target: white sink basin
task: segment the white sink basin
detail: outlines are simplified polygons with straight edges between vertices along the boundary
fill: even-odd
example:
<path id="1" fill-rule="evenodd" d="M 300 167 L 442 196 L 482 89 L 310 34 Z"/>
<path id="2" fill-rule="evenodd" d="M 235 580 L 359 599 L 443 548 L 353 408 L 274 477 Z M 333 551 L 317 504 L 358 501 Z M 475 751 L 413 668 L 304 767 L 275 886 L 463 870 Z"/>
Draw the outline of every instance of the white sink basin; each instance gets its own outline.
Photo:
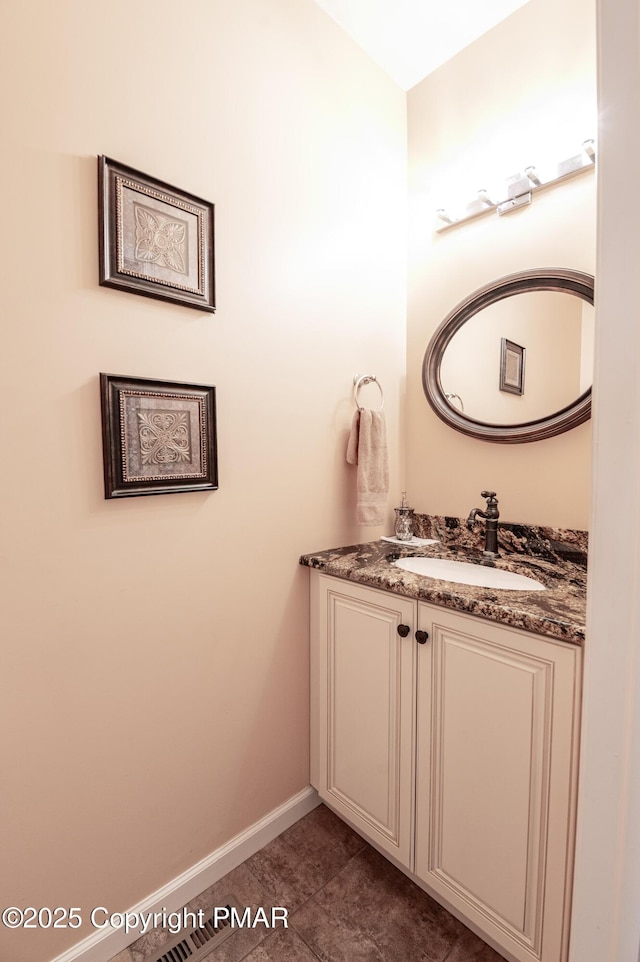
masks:
<path id="1" fill-rule="evenodd" d="M 469 585 L 507 590 L 534 591 L 545 590 L 545 586 L 537 580 L 511 572 L 472 563 L 433 558 L 409 557 L 395 561 L 395 565 L 404 570 L 431 578 Z"/>

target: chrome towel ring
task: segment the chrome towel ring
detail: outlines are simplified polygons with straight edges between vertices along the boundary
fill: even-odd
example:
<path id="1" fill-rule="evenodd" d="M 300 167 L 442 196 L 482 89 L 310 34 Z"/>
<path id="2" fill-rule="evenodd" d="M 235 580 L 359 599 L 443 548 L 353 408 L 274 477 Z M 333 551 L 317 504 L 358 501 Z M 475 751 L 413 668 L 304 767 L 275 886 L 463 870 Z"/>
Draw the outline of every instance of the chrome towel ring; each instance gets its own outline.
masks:
<path id="1" fill-rule="evenodd" d="M 380 384 L 375 375 L 356 375 L 354 378 L 354 398 L 356 406 L 360 411 L 365 409 L 359 404 L 358 395 L 360 388 L 369 383 L 375 383 L 380 392 L 380 405 L 376 410 L 382 410 L 384 405 L 384 395 Z"/>
<path id="2" fill-rule="evenodd" d="M 464 405 L 462 399 L 458 394 L 454 393 L 449 393 L 445 395 L 446 399 L 451 402 L 455 399 L 459 400 L 460 410 L 464 413 Z"/>

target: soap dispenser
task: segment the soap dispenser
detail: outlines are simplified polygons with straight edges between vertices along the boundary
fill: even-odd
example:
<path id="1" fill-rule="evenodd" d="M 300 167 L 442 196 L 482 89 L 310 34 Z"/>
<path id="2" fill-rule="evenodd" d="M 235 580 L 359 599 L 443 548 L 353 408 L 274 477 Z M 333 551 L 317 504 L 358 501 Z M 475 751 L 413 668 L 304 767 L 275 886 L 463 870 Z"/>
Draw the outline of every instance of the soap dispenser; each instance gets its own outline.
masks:
<path id="1" fill-rule="evenodd" d="M 395 525 L 395 537 L 400 541 L 409 541 L 412 539 L 414 526 L 413 521 L 414 509 L 407 506 L 406 497 L 406 492 L 402 492 L 402 502 L 401 506 L 394 509 L 396 514 Z"/>

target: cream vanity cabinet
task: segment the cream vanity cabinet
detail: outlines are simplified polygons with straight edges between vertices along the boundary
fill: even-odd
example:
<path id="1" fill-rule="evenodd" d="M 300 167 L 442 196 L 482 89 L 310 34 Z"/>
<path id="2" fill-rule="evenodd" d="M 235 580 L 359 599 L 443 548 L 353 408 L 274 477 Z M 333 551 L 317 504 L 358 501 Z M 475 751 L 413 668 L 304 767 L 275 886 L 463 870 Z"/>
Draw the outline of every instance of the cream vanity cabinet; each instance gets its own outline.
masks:
<path id="1" fill-rule="evenodd" d="M 572 645 L 311 571 L 311 781 L 323 800 L 404 869 L 429 892 L 509 958 L 523 962 L 564 962 L 567 953 L 576 781 L 581 648 Z"/>
<path id="2" fill-rule="evenodd" d="M 415 601 L 329 577 L 311 570 L 311 782 L 325 801 L 383 850 L 409 869 L 412 864 L 413 828 L 416 647 L 412 631 L 403 638 L 397 628 L 416 625 Z"/>

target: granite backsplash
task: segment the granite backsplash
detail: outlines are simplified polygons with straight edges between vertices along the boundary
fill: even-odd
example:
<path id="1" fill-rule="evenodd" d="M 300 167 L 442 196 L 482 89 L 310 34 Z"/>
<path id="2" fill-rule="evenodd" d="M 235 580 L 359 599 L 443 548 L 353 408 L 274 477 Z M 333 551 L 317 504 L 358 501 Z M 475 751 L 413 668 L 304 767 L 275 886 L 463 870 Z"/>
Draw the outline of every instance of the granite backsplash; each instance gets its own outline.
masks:
<path id="1" fill-rule="evenodd" d="M 498 527 L 498 544 L 501 551 L 542 558 L 546 560 L 567 560 L 586 567 L 588 548 L 588 531 L 511 523 L 500 520 Z M 447 545 L 483 549 L 485 537 L 485 523 L 479 517 L 470 530 L 467 526 L 466 519 L 451 517 L 414 514 L 414 534 L 420 538 L 435 538 Z"/>

